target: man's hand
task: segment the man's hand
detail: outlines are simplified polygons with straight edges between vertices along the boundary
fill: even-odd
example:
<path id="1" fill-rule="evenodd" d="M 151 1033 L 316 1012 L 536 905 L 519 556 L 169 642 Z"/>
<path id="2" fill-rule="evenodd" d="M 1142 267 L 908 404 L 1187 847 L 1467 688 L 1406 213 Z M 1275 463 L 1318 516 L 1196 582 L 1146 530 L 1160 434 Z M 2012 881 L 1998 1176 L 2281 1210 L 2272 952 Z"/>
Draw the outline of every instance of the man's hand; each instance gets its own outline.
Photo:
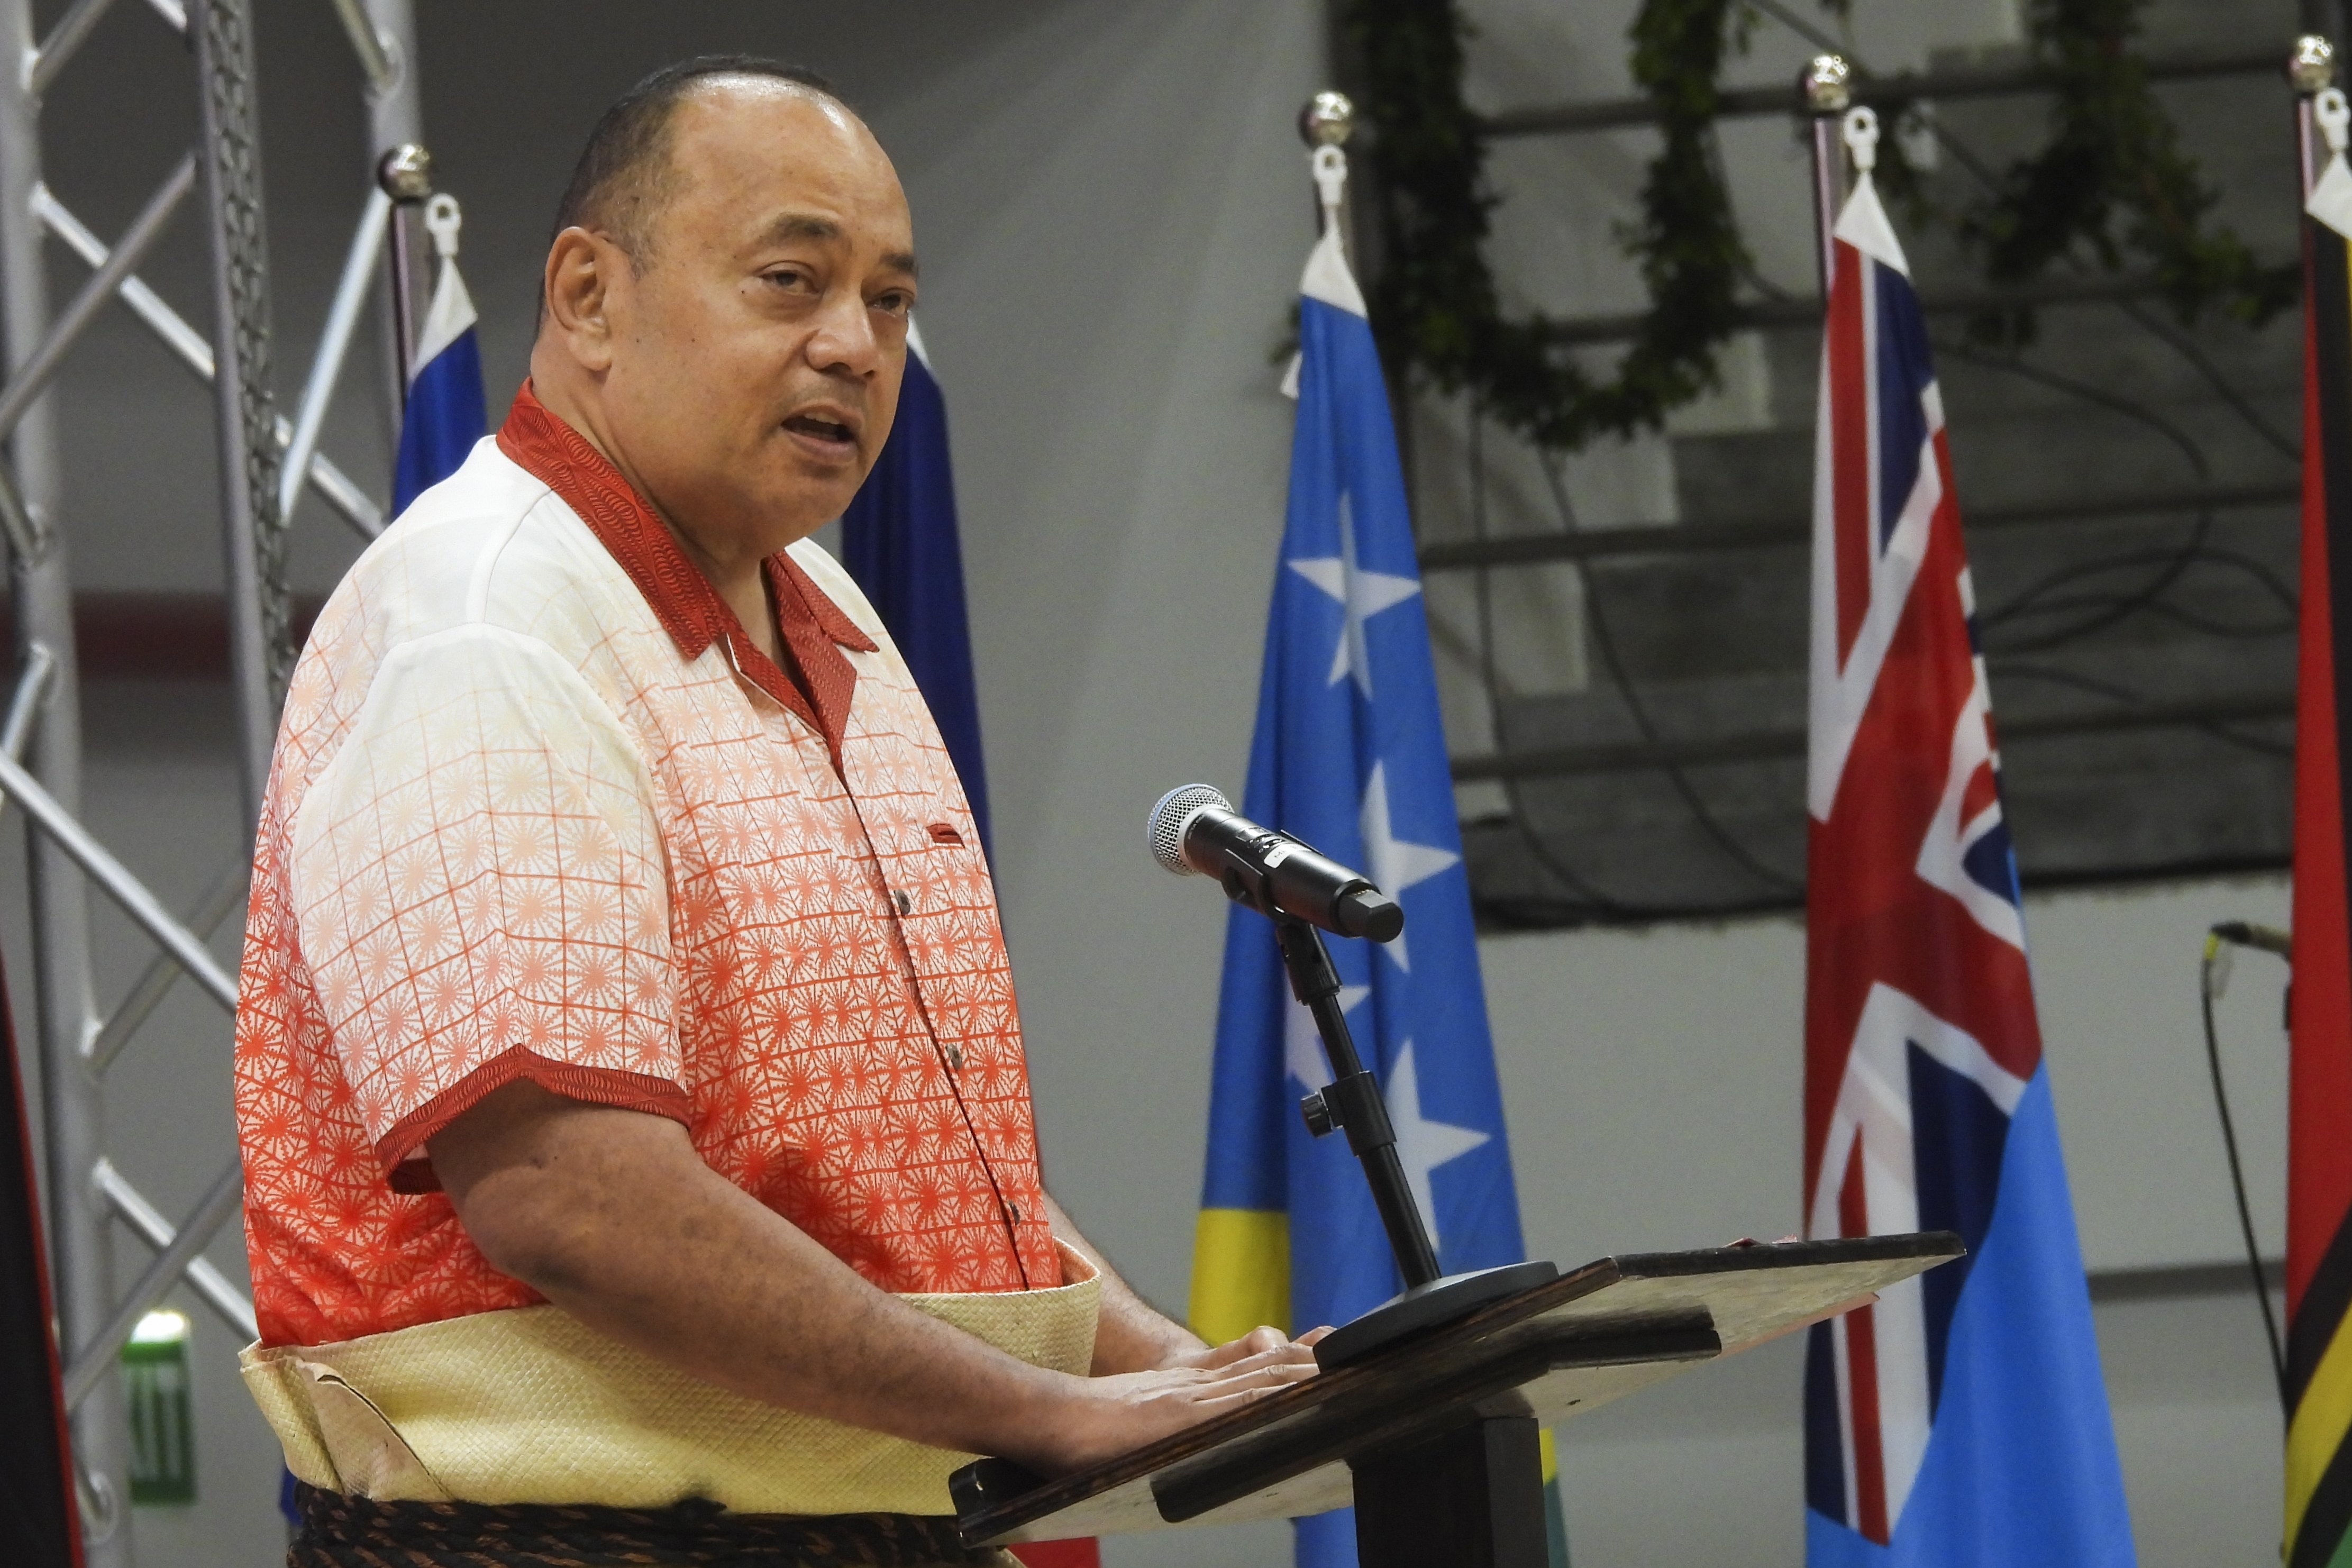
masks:
<path id="1" fill-rule="evenodd" d="M 1278 1329 L 1263 1324 L 1247 1334 L 1219 1346 L 1180 1349 L 1172 1352 L 1160 1363 L 1164 1368 L 1220 1369 L 1262 1354 L 1286 1350 L 1297 1353 L 1296 1359 L 1312 1362 L 1312 1348 L 1333 1331 L 1329 1326 L 1321 1326 L 1293 1341 Z"/>
<path id="2" fill-rule="evenodd" d="M 748 1397 L 950 1449 L 1003 1456 L 1046 1474 L 1062 1472 L 1139 1447 L 1313 1374 L 1311 1351 L 1266 1330 L 1213 1352 L 1138 1301 L 1106 1274 L 1108 1337 L 1127 1350 L 1152 1342 L 1160 1354 L 1196 1362 L 1162 1369 L 1096 1366 L 1126 1374 L 1080 1377 L 1034 1367 L 877 1289 L 793 1225 L 716 1173 L 694 1151 L 683 1127 L 660 1116 L 567 1100 L 525 1080 L 497 1089 L 432 1138 L 428 1154 L 467 1235 L 489 1262 L 595 1330 L 651 1357 Z"/>
<path id="3" fill-rule="evenodd" d="M 1261 1329 L 1242 1340 L 1200 1352 L 1201 1364 L 1092 1377 L 1085 1381 L 1081 1405 L 1056 1428 L 1034 1468 L 1050 1475 L 1081 1468 L 1192 1426 L 1317 1374 L 1310 1341 L 1293 1342 L 1273 1329 Z M 1263 1338 L 1271 1342 L 1245 1353 L 1242 1348 Z"/>

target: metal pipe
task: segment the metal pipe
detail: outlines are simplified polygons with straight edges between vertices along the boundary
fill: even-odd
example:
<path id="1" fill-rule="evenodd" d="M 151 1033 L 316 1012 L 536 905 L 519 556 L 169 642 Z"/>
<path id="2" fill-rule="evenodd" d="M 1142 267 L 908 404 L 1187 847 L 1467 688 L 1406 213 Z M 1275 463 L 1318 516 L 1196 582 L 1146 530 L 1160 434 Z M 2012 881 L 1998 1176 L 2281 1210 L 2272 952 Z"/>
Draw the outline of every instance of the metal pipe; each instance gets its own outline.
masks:
<path id="1" fill-rule="evenodd" d="M 120 292 L 124 302 L 194 374 L 209 385 L 215 373 L 210 343 L 139 278 L 132 277 L 124 280 Z M 372 541 L 383 532 L 386 521 L 380 508 L 349 477 L 322 454 L 313 452 L 308 466 L 309 483 L 365 539 Z M 32 202 L 33 216 L 89 266 L 102 266 L 110 254 L 106 247 L 43 186 L 36 188 Z M 276 420 L 275 430 L 281 449 L 292 443 L 293 426 L 281 417 Z"/>
<path id="2" fill-rule="evenodd" d="M 46 525 L 45 514 L 34 511 L 25 500 L 14 477 L 9 474 L 5 463 L 0 463 L 0 532 L 18 562 L 29 564 L 40 562 L 49 554 L 54 540 L 53 531 Z"/>
<path id="3" fill-rule="evenodd" d="M 279 477 L 278 504 L 280 517 L 291 519 L 362 309 L 370 291 L 393 204 L 387 194 L 372 186 L 368 193 L 303 391 Z"/>
<path id="4" fill-rule="evenodd" d="M 1806 520 L 1711 524 L 1651 524 L 1436 542 L 1423 547 L 1417 559 L 1423 573 L 1639 555 L 1670 555 L 1790 547 L 1810 543 L 1812 525 Z M 2063 525 L 2165 512 L 2241 510 L 2295 504 L 2301 497 L 2298 486 L 2290 483 L 2116 494 L 2096 499 L 2037 502 L 1967 510 L 1962 520 L 1969 534 L 2033 525 Z"/>
<path id="5" fill-rule="evenodd" d="M 214 275 L 215 395 L 232 689 L 236 699 L 236 749 L 247 831 L 255 831 L 273 745 L 284 677 L 291 659 L 283 517 L 277 511 L 278 455 L 271 388 L 269 300 L 250 0 L 194 0 L 192 15 Z"/>
<path id="6" fill-rule="evenodd" d="M 400 409 L 404 421 L 406 393 L 415 374 L 415 353 L 416 345 L 415 258 L 405 205 L 394 209 L 387 286 L 390 299 L 394 364 L 401 393 Z"/>
<path id="7" fill-rule="evenodd" d="M 56 669 L 56 658 L 46 645 L 36 642 L 26 651 L 26 665 L 9 702 L 4 724 L 0 724 L 0 753 L 20 763 L 41 712 L 49 682 Z"/>
<path id="8" fill-rule="evenodd" d="M 93 1008 L 86 882 L 60 847 L 28 830 L 27 901 L 33 953 L 33 1007 L 42 1063 L 42 1130 L 51 1271 L 60 1346 L 80 1342 L 100 1328 L 114 1306 L 112 1247 L 107 1207 L 86 1179 L 104 1148 L 103 1088 L 82 1061 Z M 11 584 L 18 649 L 27 660 L 36 643 L 48 647 L 55 661 L 50 700 L 33 729 L 25 771 L 37 775 L 46 796 L 68 813 L 79 808 L 82 774 L 80 716 L 67 543 L 49 528 L 64 500 L 54 395 L 36 399 L 7 442 L 17 523 L 36 536 L 37 550 L 14 557 Z M 23 71 L 0 69 L 0 328 L 5 328 L 7 369 L 19 370 L 49 330 L 44 249 L 37 226 L 20 221 L 42 179 L 39 105 Z M 129 1491 L 131 1449 L 126 1411 L 118 1386 L 79 1406 L 69 1427 L 83 1524 L 84 1568 L 131 1568 L 132 1531 Z M 31 0 L 0 0 L 0 59 L 21 62 L 35 49 Z"/>
<path id="9" fill-rule="evenodd" d="M 36 100 L 41 99 L 110 5 L 113 0 L 77 0 L 40 44 L 37 53 L 26 62 L 26 91 Z"/>
<path id="10" fill-rule="evenodd" d="M 402 73 L 360 0 L 333 0 L 334 8 L 373 94 L 380 95 L 393 89 Z"/>
<path id="11" fill-rule="evenodd" d="M 2021 68 L 1965 68 L 1853 79 L 1853 101 L 1885 110 L 1928 100 L 1940 101 L 2045 92 L 2058 85 L 2053 75 L 2039 66 Z M 1656 105 L 1645 97 L 1507 109 L 1484 120 L 1485 133 L 1496 138 L 1600 132 L 1649 126 L 1660 119 Z M 2277 76 L 2280 61 L 2275 46 L 2260 49 L 2151 57 L 2144 66 L 2151 81 L 2185 81 L 2242 76 Z M 1785 87 L 1725 89 L 1717 93 L 1717 118 L 1741 118 L 1801 113 L 1801 105 Z"/>
<path id="12" fill-rule="evenodd" d="M 409 64 L 417 58 L 413 0 L 361 0 L 377 34 L 392 46 L 400 78 L 389 90 L 367 93 L 368 127 L 365 152 L 370 169 L 379 169 L 383 155 L 396 146 L 423 143 L 419 73 Z M 387 443 L 396 452 L 404 418 L 406 392 L 402 310 L 413 311 L 414 300 L 396 305 L 391 276 L 385 276 L 379 297 L 377 336 L 381 364 L 378 384 Z M 413 259 L 417 238 L 411 225 L 396 211 L 389 235 L 390 244 L 406 249 Z"/>
<path id="13" fill-rule="evenodd" d="M 184 973 L 169 953 L 158 953 L 119 1005 L 92 1036 L 86 1051 L 94 1072 L 104 1073 Z M 209 940 L 224 919 L 244 900 L 249 879 L 249 859 L 241 856 L 205 894 L 185 924 L 201 940 Z"/>
<path id="14" fill-rule="evenodd" d="M 114 1211 L 152 1247 L 159 1250 L 171 1247 L 178 1231 L 108 1160 L 101 1159 L 93 1173 L 93 1182 Z M 185 1280 L 227 1326 L 249 1342 L 259 1339 L 257 1317 L 251 1299 L 235 1287 L 207 1258 L 198 1255 L 186 1269 Z"/>
<path id="15" fill-rule="evenodd" d="M 1803 756 L 1809 744 L 1804 731 L 1800 730 L 1647 743 L 1608 743 L 1454 758 L 1451 774 L 1457 783 L 1490 779 L 1581 776 L 1670 767 L 1678 768 L 1753 763 Z M 2292 720 L 2296 713 L 2293 695 L 2257 694 L 2221 700 L 2165 704 L 2112 711 L 2004 720 L 1998 730 L 2001 744 L 2088 734 Z"/>
<path id="16" fill-rule="evenodd" d="M 38 828 L 227 1010 L 236 1008 L 236 983 L 198 939 L 164 909 L 160 900 L 72 816 L 31 773 L 12 760 L 0 755 L 0 791 L 16 803 Z M 74 1044 L 77 1066 L 80 1066 L 83 1042 L 79 1030 Z"/>
<path id="17" fill-rule="evenodd" d="M 150 7 L 178 33 L 184 37 L 188 31 L 188 21 L 185 9 L 181 0 L 149 0 Z"/>
<path id="18" fill-rule="evenodd" d="M 195 162 L 193 153 L 184 157 L 144 206 L 101 268 L 93 273 L 64 310 L 54 321 L 37 349 L 12 372 L 5 386 L 0 386 L 0 437 L 9 433 L 54 375 L 67 353 L 117 292 L 123 280 L 155 245 L 181 205 L 194 187 Z"/>
<path id="19" fill-rule="evenodd" d="M 1930 316 L 1968 315 L 2042 306 L 2116 302 L 2160 296 L 2167 287 L 2158 279 L 2145 275 L 2056 276 L 1999 289 L 1983 289 L 1923 298 L 1920 308 Z M 1541 335 L 1553 345 L 1572 346 L 1629 341 L 1639 335 L 1647 319 L 1646 314 L 1615 313 L 1560 320 L 1544 324 Z M 1731 323 L 1737 329 L 1819 329 L 1822 304 L 1814 297 L 1748 301 L 1736 308 Z"/>
<path id="20" fill-rule="evenodd" d="M 191 368 L 208 383 L 215 373 L 209 342 L 136 276 L 125 279 L 120 290 L 124 302 Z M 94 269 L 107 265 L 111 251 L 42 184 L 34 191 L 30 208 L 37 220 Z"/>
<path id="21" fill-rule="evenodd" d="M 75 1410 L 115 1364 L 121 1346 L 144 1313 L 186 1272 L 217 1229 L 240 1208 L 242 1194 L 241 1163 L 234 1159 L 205 1193 L 194 1210 L 94 1335 L 78 1346 L 64 1377 L 64 1395 L 68 1411 Z"/>
<path id="22" fill-rule="evenodd" d="M 1834 269 L 1834 229 L 1847 194 L 1840 137 L 1843 115 L 1851 103 L 1852 68 L 1842 57 L 1827 53 L 1811 60 L 1798 77 L 1798 95 L 1809 120 L 1811 207 L 1815 224 L 1817 274 L 1824 301 Z M 1822 319 L 1822 304 L 1812 301 L 1806 316 L 1817 325 Z"/>

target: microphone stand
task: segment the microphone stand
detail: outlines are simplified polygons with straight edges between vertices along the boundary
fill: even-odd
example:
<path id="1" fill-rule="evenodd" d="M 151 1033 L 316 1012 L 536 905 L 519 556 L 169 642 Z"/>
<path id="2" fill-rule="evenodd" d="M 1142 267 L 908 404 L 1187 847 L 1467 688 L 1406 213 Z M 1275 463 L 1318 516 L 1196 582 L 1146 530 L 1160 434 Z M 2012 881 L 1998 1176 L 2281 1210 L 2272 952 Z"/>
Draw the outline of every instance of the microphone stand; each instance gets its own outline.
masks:
<path id="1" fill-rule="evenodd" d="M 1311 1135 L 1319 1138 L 1343 1129 L 1367 1182 L 1405 1289 L 1398 1296 L 1336 1330 L 1317 1346 L 1318 1363 L 1327 1368 L 1346 1364 L 1410 1335 L 1457 1321 L 1481 1306 L 1558 1278 L 1550 1262 L 1528 1262 L 1444 1277 L 1396 1150 L 1396 1135 L 1377 1081 L 1358 1055 L 1338 999 L 1341 985 L 1318 928 L 1286 912 L 1269 911 L 1293 994 L 1312 1016 L 1332 1072 L 1333 1083 L 1304 1098 L 1300 1108 Z"/>

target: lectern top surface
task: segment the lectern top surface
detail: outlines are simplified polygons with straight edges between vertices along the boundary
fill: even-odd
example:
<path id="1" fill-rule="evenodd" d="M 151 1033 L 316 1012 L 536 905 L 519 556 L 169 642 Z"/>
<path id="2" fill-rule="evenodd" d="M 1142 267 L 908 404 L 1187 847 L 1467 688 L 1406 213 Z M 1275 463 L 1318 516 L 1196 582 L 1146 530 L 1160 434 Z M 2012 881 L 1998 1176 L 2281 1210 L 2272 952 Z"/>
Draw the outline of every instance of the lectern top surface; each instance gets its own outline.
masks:
<path id="1" fill-rule="evenodd" d="M 1520 1294 L 1160 1442 L 964 1513 L 958 1524 L 974 1543 L 1045 1540 L 1313 1513 L 1349 1501 L 1349 1455 L 1382 1447 L 1438 1421 L 1521 1399 L 1541 1421 L 1556 1423 L 1717 1356 L 1730 1354 L 1868 1302 L 1878 1291 L 1963 1254 L 1957 1237 L 1941 1232 L 1603 1258 Z"/>

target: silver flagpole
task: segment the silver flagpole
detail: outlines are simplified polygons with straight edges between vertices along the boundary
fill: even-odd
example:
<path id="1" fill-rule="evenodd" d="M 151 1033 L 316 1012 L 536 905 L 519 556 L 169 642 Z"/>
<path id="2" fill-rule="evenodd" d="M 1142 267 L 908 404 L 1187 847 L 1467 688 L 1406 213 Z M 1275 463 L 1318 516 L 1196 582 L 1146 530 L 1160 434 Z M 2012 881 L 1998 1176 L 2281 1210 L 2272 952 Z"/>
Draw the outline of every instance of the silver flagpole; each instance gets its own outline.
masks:
<path id="1" fill-rule="evenodd" d="M 381 170 L 383 158 L 395 148 L 423 144 L 418 61 L 413 0 L 338 0 L 367 19 L 390 67 L 390 78 L 380 81 L 372 77 L 366 92 L 368 117 L 368 167 L 373 175 Z M 412 344 L 406 342 L 407 323 L 415 320 L 424 301 L 411 298 L 395 302 L 394 291 L 422 270 L 415 266 L 416 243 L 410 206 L 404 202 L 393 210 L 386 250 L 393 262 L 382 288 L 378 331 L 383 365 L 383 383 L 388 440 L 396 451 L 404 407 L 406 366 Z"/>
<path id="2" fill-rule="evenodd" d="M 2301 193 L 2307 197 L 2319 174 L 2322 162 L 2312 105 L 2315 96 L 2335 84 L 2336 71 L 2333 47 L 2326 37 L 2307 34 L 2294 41 L 2287 65 L 2287 77 L 2296 95 L 2295 115 Z"/>
<path id="3" fill-rule="evenodd" d="M 1845 158 L 1841 134 L 1843 115 L 1851 103 L 1851 70 L 1846 61 L 1835 54 L 1814 57 L 1800 74 L 1798 85 L 1805 113 L 1810 118 L 1813 204 L 1816 219 L 1817 261 L 1824 309 L 1827 301 L 1834 263 L 1833 230 L 1846 194 Z"/>

